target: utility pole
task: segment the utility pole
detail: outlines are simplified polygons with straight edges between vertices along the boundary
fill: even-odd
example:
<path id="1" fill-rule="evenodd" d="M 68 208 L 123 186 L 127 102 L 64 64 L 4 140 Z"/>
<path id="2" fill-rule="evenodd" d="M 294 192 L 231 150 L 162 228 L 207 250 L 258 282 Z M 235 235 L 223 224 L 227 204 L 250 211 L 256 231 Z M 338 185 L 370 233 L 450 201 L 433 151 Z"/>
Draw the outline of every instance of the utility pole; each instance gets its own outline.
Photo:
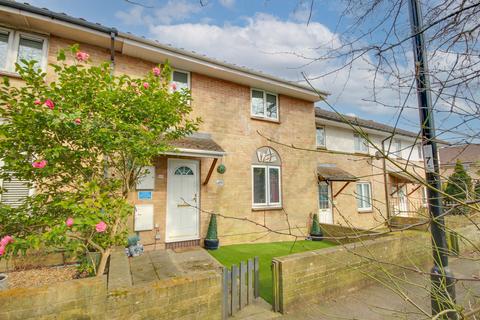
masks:
<path id="1" fill-rule="evenodd" d="M 421 8 L 418 0 L 409 0 L 410 16 L 413 38 L 413 47 L 415 62 L 415 74 L 417 86 L 417 94 L 422 132 L 422 142 L 424 154 L 426 177 L 426 181 L 429 186 L 427 194 L 429 211 L 432 222 L 431 225 L 431 234 L 434 266 L 431 271 L 431 299 L 432 315 L 436 315 L 441 312 L 453 308 L 455 301 L 455 289 L 453 275 L 448 266 L 448 261 L 445 228 L 445 223 L 442 213 L 442 199 L 440 193 L 436 190 L 441 190 L 441 184 L 439 172 L 439 166 L 432 106 L 427 59 L 424 36 L 422 30 L 423 26 Z M 453 319 L 457 319 L 457 312 L 447 312 L 443 318 Z"/>

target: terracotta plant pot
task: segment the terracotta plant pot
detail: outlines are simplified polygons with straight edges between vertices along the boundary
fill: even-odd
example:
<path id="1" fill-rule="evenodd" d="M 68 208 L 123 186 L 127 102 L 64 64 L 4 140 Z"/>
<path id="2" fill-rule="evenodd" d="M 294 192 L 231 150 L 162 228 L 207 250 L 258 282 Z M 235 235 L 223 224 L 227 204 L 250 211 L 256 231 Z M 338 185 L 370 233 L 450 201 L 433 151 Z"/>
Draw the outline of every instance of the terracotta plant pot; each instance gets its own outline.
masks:
<path id="1" fill-rule="evenodd" d="M 218 249 L 219 245 L 219 240 L 217 239 L 205 239 L 204 241 L 204 245 L 205 249 L 210 250 L 214 250 Z"/>
<path id="2" fill-rule="evenodd" d="M 0 273 L 0 290 L 6 290 L 8 285 L 8 276 L 5 274 Z"/>

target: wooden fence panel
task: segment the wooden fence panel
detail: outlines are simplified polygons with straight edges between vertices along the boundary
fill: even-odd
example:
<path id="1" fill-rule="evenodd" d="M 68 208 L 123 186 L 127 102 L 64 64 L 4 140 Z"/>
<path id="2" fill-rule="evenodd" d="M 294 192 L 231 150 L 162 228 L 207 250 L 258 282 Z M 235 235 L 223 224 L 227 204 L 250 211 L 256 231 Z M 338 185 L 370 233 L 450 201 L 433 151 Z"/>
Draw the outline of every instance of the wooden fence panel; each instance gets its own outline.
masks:
<path id="1" fill-rule="evenodd" d="M 223 290 L 223 297 L 222 301 L 223 305 L 223 319 L 226 319 L 230 316 L 232 316 L 249 304 L 253 303 L 254 299 L 259 298 L 259 260 L 257 256 L 253 260 L 249 259 L 247 262 L 241 261 L 239 265 L 232 265 L 231 270 L 227 268 L 223 268 L 223 278 L 222 282 Z"/>

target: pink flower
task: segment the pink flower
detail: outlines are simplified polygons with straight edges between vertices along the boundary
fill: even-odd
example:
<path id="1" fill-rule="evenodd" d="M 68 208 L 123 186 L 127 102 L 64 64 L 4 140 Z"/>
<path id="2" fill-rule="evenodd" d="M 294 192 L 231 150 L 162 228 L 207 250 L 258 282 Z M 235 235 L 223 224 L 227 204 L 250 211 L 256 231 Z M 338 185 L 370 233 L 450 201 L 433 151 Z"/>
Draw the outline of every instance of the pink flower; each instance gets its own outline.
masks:
<path id="1" fill-rule="evenodd" d="M 34 101 L 35 106 L 36 105 L 40 105 L 41 103 L 41 101 L 37 99 Z"/>
<path id="2" fill-rule="evenodd" d="M 2 256 L 5 252 L 5 247 L 4 246 L 0 246 L 0 256 Z"/>
<path id="3" fill-rule="evenodd" d="M 13 238 L 9 236 L 7 236 L 3 237 L 0 241 L 0 246 L 5 247 L 11 242 L 13 242 Z"/>
<path id="4" fill-rule="evenodd" d="M 81 123 L 81 119 L 80 118 L 76 118 L 74 121 L 74 122 L 76 125 L 80 125 Z"/>
<path id="5" fill-rule="evenodd" d="M 156 67 L 155 66 L 152 70 L 152 71 L 154 75 L 154 76 L 158 76 L 162 73 L 161 72 L 160 68 Z"/>
<path id="6" fill-rule="evenodd" d="M 171 86 L 173 91 L 176 91 L 177 90 L 177 86 L 176 83 L 172 83 Z"/>
<path id="7" fill-rule="evenodd" d="M 95 230 L 100 233 L 105 231 L 107 227 L 107 224 L 105 222 L 101 221 L 102 222 L 97 223 L 95 227 Z"/>
<path id="8" fill-rule="evenodd" d="M 67 222 L 65 222 L 67 227 L 69 227 L 73 226 L 74 222 L 74 219 L 70 217 L 65 221 Z"/>
<path id="9" fill-rule="evenodd" d="M 54 106 L 54 102 L 50 99 L 46 99 L 44 103 L 49 109 L 53 110 L 55 105 Z"/>
<path id="10" fill-rule="evenodd" d="M 32 166 L 35 168 L 40 169 L 44 168 L 47 164 L 47 160 L 39 160 L 41 161 L 36 161 L 32 163 Z"/>
<path id="11" fill-rule="evenodd" d="M 89 58 L 89 54 L 84 52 L 79 51 L 79 52 L 76 53 L 76 57 L 77 61 L 84 62 L 86 62 Z"/>
<path id="12" fill-rule="evenodd" d="M 145 82 L 144 81 L 143 86 L 146 90 L 147 89 L 149 88 L 149 83 Z"/>

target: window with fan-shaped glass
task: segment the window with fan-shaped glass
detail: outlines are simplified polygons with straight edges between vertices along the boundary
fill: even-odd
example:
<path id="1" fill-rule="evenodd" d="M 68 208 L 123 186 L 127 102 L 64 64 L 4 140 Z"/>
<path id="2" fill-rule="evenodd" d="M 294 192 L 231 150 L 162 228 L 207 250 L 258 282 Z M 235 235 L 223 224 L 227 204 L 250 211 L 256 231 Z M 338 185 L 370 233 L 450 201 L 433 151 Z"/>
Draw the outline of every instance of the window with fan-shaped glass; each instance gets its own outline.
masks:
<path id="1" fill-rule="evenodd" d="M 192 169 L 186 166 L 182 166 L 176 169 L 174 174 L 177 175 L 194 175 Z"/>

